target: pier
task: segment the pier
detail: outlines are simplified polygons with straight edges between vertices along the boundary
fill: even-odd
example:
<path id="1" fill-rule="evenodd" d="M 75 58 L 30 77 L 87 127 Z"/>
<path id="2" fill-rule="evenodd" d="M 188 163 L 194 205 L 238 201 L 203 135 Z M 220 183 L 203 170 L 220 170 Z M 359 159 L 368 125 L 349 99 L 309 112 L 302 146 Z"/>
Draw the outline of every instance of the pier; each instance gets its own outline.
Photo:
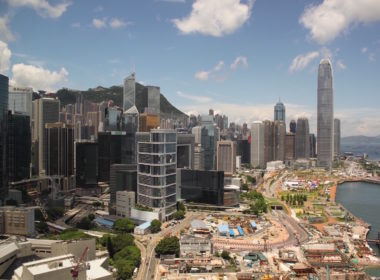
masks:
<path id="1" fill-rule="evenodd" d="M 367 239 L 367 242 L 373 244 L 374 244 L 380 247 L 380 232 L 378 232 L 378 238 L 376 239 Z"/>

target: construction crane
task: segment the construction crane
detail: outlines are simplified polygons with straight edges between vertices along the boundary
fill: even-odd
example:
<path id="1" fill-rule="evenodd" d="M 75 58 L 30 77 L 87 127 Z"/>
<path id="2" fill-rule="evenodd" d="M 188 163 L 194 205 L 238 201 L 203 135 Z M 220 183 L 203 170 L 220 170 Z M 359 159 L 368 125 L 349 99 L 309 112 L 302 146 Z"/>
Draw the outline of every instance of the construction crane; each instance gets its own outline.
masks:
<path id="1" fill-rule="evenodd" d="M 82 264 L 84 259 L 86 255 L 88 250 L 88 245 L 84 250 L 81 256 L 81 257 L 72 271 L 71 271 L 73 279 L 78 279 L 79 272 L 79 268 L 81 264 Z"/>

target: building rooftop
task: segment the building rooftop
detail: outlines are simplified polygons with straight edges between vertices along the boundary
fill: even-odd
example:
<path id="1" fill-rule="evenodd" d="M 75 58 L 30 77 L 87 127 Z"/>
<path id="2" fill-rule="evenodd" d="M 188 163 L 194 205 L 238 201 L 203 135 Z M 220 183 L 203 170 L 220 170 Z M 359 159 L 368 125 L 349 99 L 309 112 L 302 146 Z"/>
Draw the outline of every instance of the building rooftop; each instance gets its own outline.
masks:
<path id="1" fill-rule="evenodd" d="M 201 220 L 192 220 L 191 223 L 191 228 L 194 229 L 206 229 L 207 227 L 205 223 Z"/>
<path id="2" fill-rule="evenodd" d="M 103 257 L 105 258 L 98 259 L 91 261 L 87 262 L 87 264 L 90 269 L 87 270 L 87 279 L 104 279 L 110 277 L 112 277 L 112 273 L 110 272 L 106 269 L 108 265 L 108 259 L 107 257 Z"/>
<path id="3" fill-rule="evenodd" d="M 228 224 L 224 223 L 226 224 L 219 224 L 218 227 L 218 231 L 221 232 L 225 233 L 229 233 L 229 229 Z"/>
<path id="4" fill-rule="evenodd" d="M 151 221 L 148 221 L 138 226 L 137 228 L 144 230 L 150 227 L 151 225 Z"/>
<path id="5" fill-rule="evenodd" d="M 15 255 L 18 251 L 18 247 L 13 241 L 12 243 L 2 244 L 0 244 L 0 264 L 1 262 L 3 257 L 5 257 L 9 256 L 9 255 L 14 253 Z"/>

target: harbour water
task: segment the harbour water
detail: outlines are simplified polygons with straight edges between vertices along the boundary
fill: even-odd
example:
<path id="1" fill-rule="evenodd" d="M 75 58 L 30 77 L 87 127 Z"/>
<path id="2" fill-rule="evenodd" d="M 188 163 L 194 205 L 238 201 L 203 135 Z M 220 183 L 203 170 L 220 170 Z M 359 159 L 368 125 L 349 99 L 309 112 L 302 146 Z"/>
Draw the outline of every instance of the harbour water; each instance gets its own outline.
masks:
<path id="1" fill-rule="evenodd" d="M 378 232 L 380 232 L 380 220 L 379 216 L 380 210 L 380 185 L 362 182 L 349 182 L 339 185 L 337 189 L 336 202 L 341 204 L 349 211 L 356 216 L 360 218 L 371 225 L 371 229 L 368 235 L 368 238 L 377 239 Z M 380 256 L 379 248 L 375 245 L 371 246 L 378 256 Z"/>

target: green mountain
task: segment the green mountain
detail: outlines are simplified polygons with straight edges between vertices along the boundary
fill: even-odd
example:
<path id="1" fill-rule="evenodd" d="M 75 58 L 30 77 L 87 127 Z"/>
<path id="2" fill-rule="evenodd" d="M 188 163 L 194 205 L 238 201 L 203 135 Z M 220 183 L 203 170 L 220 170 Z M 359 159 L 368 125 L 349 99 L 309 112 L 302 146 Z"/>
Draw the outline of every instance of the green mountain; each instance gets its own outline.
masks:
<path id="1" fill-rule="evenodd" d="M 122 108 L 123 90 L 123 86 L 112 86 L 109 88 L 99 86 L 95 88 L 91 88 L 85 91 L 74 90 L 65 88 L 58 90 L 56 93 L 60 101 L 62 106 L 69 104 L 75 104 L 77 96 L 82 95 L 85 100 L 87 100 L 98 103 L 104 101 L 113 100 L 114 104 Z M 167 100 L 165 96 L 161 92 L 160 97 L 160 101 L 161 117 L 166 118 L 180 119 L 187 118 L 188 116 L 175 107 Z M 139 83 L 136 83 L 136 98 L 135 102 L 137 108 L 140 113 L 144 111 L 144 109 L 147 105 L 147 88 Z"/>

